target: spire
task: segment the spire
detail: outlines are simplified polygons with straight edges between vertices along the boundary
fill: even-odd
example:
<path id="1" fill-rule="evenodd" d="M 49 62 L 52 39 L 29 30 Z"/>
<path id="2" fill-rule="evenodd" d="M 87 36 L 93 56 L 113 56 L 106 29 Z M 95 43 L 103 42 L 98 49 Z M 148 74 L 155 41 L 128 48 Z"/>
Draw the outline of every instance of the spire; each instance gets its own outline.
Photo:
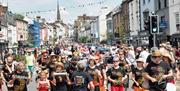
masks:
<path id="1" fill-rule="evenodd" d="M 60 10 L 59 5 L 59 0 L 57 0 L 57 21 L 61 21 L 60 11 L 59 8 Z"/>

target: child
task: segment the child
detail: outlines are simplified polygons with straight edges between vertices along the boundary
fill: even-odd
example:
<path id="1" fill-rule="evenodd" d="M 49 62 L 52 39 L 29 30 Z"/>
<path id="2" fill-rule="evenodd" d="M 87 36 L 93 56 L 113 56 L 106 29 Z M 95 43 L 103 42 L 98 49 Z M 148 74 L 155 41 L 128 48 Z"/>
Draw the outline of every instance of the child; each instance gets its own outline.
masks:
<path id="1" fill-rule="evenodd" d="M 37 85 L 37 90 L 40 91 L 49 91 L 50 85 L 49 80 L 47 78 L 47 73 L 45 71 L 41 71 L 39 74 L 40 79 L 38 80 Z"/>
<path id="2" fill-rule="evenodd" d="M 134 91 L 145 91 L 142 87 L 143 82 L 143 78 L 142 73 L 144 70 L 143 63 L 144 65 L 144 59 L 142 58 L 140 58 L 136 60 L 137 64 L 137 68 L 136 66 L 135 68 L 132 72 L 132 79 L 134 82 L 133 87 Z"/>

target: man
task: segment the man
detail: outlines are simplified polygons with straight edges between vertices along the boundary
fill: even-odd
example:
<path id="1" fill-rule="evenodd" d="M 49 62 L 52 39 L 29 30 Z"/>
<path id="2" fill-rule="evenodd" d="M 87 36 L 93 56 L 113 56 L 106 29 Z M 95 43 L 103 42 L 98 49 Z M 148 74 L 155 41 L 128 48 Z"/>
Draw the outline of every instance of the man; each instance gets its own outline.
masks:
<path id="1" fill-rule="evenodd" d="M 8 91 L 13 91 L 13 75 L 12 77 L 13 73 L 13 72 L 15 69 L 13 61 L 13 56 L 12 55 L 8 55 L 5 62 L 3 69 L 2 67 L 3 73 L 3 75 L 5 79 L 6 84 Z"/>
<path id="2" fill-rule="evenodd" d="M 25 56 L 26 60 L 26 65 L 28 69 L 28 70 L 31 74 L 31 78 L 33 74 L 33 71 L 35 63 L 35 58 L 33 54 L 32 55 L 32 50 L 28 49 L 27 51 L 27 55 Z"/>
<path id="3" fill-rule="evenodd" d="M 84 73 L 86 65 L 83 65 L 80 63 L 77 64 L 78 70 L 79 71 L 75 71 L 72 75 L 71 80 L 73 84 L 72 85 L 72 91 L 88 91 L 88 87 L 90 89 L 94 89 L 94 86 L 92 81 L 94 80 L 89 76 L 91 75 L 88 75 L 85 71 Z"/>
<path id="4" fill-rule="evenodd" d="M 163 61 L 161 57 L 161 52 L 158 50 L 154 50 L 156 51 L 152 53 L 152 60 L 147 66 L 145 69 L 144 74 L 143 72 L 143 77 L 149 81 L 149 91 L 164 91 L 166 87 L 166 78 L 167 78 L 173 75 L 172 70 L 171 70 L 169 65 L 168 67 L 168 64 Z"/>
<path id="5" fill-rule="evenodd" d="M 59 55 L 61 52 L 59 46 L 58 45 L 58 43 L 54 49 L 54 54 Z"/>

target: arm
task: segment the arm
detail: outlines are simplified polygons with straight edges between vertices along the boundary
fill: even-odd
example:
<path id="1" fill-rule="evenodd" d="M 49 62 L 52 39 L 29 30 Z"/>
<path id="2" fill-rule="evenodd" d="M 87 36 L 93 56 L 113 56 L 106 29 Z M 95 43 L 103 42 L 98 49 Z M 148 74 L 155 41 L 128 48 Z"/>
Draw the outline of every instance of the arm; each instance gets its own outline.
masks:
<path id="1" fill-rule="evenodd" d="M 164 80 L 165 79 L 169 77 L 173 76 L 173 72 L 172 69 L 168 71 L 168 74 L 163 76 Z"/>
<path id="2" fill-rule="evenodd" d="M 47 80 L 47 86 L 49 90 L 50 86 L 51 88 L 49 80 Z"/>
<path id="3" fill-rule="evenodd" d="M 131 78 L 136 85 L 139 86 L 138 82 L 135 80 L 135 74 L 132 74 L 132 78 Z"/>
<path id="4" fill-rule="evenodd" d="M 117 82 L 116 81 L 110 78 L 112 77 L 108 76 L 108 80 L 113 83 Z"/>
<path id="5" fill-rule="evenodd" d="M 150 81 L 155 82 L 158 81 L 154 78 L 150 76 L 149 75 L 147 72 L 144 72 L 143 75 L 144 78 L 148 80 L 152 80 Z"/>
<path id="6" fill-rule="evenodd" d="M 39 85 L 39 80 L 37 83 L 37 90 L 38 90 L 40 86 Z"/>

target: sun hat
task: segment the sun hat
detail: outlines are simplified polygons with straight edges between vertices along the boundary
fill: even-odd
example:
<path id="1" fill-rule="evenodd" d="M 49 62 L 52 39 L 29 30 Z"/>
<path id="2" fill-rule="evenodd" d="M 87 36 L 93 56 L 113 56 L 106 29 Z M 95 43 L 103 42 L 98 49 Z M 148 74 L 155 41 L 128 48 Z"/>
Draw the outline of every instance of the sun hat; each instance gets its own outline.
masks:
<path id="1" fill-rule="evenodd" d="M 152 56 L 161 56 L 161 52 L 158 50 L 154 50 L 156 51 L 152 52 Z"/>
<path id="2" fill-rule="evenodd" d="M 136 59 L 136 62 L 143 62 L 144 64 L 144 58 L 140 58 Z"/>

